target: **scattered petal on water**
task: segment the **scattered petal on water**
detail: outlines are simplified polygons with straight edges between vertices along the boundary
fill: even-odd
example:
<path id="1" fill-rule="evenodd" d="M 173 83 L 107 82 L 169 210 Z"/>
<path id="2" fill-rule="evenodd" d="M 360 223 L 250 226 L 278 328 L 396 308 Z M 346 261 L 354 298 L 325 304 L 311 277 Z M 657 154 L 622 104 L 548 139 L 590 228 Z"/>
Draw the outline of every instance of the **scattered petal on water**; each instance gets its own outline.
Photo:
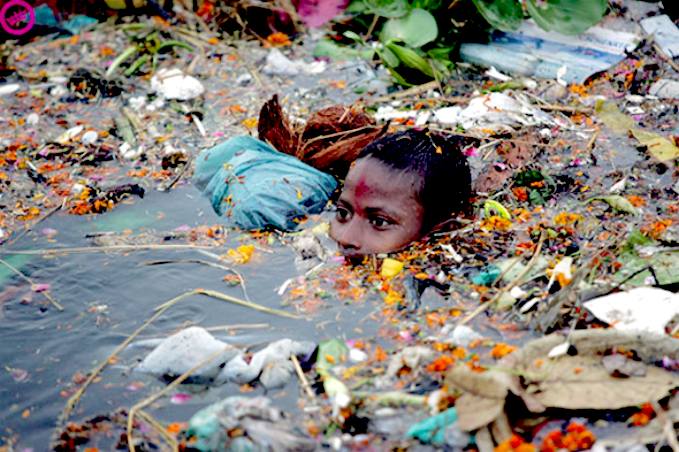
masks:
<path id="1" fill-rule="evenodd" d="M 29 374 L 26 370 L 18 368 L 8 368 L 10 374 L 15 382 L 23 382 L 28 380 Z"/>
<path id="2" fill-rule="evenodd" d="M 191 400 L 192 396 L 190 394 L 182 393 L 175 393 L 171 398 L 171 403 L 176 404 L 184 404 Z"/>
<path id="3" fill-rule="evenodd" d="M 32 286 L 32 290 L 37 293 L 45 292 L 46 291 L 50 290 L 50 284 L 44 283 L 38 283 L 40 284 L 35 284 Z"/>
<path id="4" fill-rule="evenodd" d="M 51 228 L 43 228 L 41 232 L 42 232 L 43 235 L 48 236 L 52 236 L 57 234 L 59 232 L 55 229 Z"/>

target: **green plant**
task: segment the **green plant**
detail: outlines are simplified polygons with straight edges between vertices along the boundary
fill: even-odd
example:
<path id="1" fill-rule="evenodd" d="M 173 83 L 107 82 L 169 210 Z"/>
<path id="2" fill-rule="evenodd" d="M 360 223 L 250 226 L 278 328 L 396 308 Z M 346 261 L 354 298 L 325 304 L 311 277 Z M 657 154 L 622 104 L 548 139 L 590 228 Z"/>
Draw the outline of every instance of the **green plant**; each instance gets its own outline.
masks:
<path id="1" fill-rule="evenodd" d="M 600 21 L 606 12 L 608 5 L 608 0 L 525 0 L 526 11 L 540 27 L 547 31 L 554 31 L 564 34 L 578 34 L 583 32 Z M 520 1 L 516 0 L 473 0 L 479 12 L 493 27 L 506 31 L 510 31 L 518 29 L 524 18 L 524 10 Z"/>
<path id="2" fill-rule="evenodd" d="M 182 48 L 190 51 L 194 48 L 185 42 L 173 39 L 165 39 L 161 32 L 157 30 L 148 31 L 144 25 L 138 24 L 130 24 L 122 27 L 126 32 L 142 30 L 144 32 L 137 35 L 131 35 L 130 38 L 132 44 L 121 52 L 114 60 L 106 71 L 106 78 L 110 77 L 123 63 L 135 57 L 123 73 L 128 77 L 134 74 L 150 62 L 151 64 L 151 72 L 155 71 L 160 54 L 172 51 L 175 48 Z"/>

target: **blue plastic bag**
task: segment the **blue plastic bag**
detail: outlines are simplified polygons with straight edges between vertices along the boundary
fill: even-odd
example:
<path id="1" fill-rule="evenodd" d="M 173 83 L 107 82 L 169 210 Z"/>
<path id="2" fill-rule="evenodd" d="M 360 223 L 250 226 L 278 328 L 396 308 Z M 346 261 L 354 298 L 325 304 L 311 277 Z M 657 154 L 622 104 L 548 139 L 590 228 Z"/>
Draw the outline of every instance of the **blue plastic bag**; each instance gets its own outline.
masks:
<path id="1" fill-rule="evenodd" d="M 215 211 L 226 219 L 227 224 L 249 230 L 260 229 L 270 227 L 283 230 L 294 230 L 297 226 L 295 219 L 319 212 L 324 208 L 337 183 L 334 178 L 307 165 L 294 157 L 277 151 L 262 141 L 249 136 L 238 136 L 200 153 L 196 160 L 194 183 L 210 200 Z"/>

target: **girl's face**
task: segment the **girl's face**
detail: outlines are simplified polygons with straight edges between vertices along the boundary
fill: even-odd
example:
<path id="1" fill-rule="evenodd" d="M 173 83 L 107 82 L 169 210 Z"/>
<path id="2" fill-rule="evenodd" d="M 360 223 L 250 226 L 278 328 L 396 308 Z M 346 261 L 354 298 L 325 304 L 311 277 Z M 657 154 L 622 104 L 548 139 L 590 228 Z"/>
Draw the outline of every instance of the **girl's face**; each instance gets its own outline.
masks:
<path id="1" fill-rule="evenodd" d="M 423 208 L 416 196 L 419 180 L 416 174 L 395 170 L 372 158 L 368 157 L 357 160 L 347 175 L 342 193 L 337 203 L 336 217 L 331 221 L 330 236 L 338 243 L 341 253 L 349 257 L 354 257 L 367 254 L 397 251 L 421 237 Z"/>

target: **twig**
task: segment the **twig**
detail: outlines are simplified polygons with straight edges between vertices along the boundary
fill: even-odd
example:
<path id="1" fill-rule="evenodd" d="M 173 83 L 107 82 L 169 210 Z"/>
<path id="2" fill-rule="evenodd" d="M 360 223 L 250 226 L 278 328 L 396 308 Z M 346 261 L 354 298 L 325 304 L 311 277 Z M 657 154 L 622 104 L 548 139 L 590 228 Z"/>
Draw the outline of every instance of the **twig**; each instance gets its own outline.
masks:
<path id="1" fill-rule="evenodd" d="M 293 353 L 290 358 L 292 362 L 298 377 L 302 386 L 310 399 L 314 399 L 315 395 L 306 377 L 296 356 Z"/>
<path id="2" fill-rule="evenodd" d="M 511 282 L 498 291 L 494 297 L 488 302 L 479 304 L 481 305 L 462 320 L 458 325 L 464 325 L 496 303 L 504 293 L 510 290 L 521 283 L 522 279 L 528 274 L 540 254 L 546 235 L 543 231 L 533 254 L 523 271 Z"/>
<path id="3" fill-rule="evenodd" d="M 146 245 L 116 245 L 96 247 L 55 248 L 49 249 L 25 250 L 14 250 L 0 249 L 0 254 L 33 255 L 39 255 L 63 253 L 68 254 L 91 253 L 117 251 L 136 251 L 149 249 L 154 250 L 200 249 L 208 249 L 214 246 L 185 244 L 167 244 L 163 245 L 157 244 L 150 244 Z"/>
<path id="4" fill-rule="evenodd" d="M 663 428 L 663 432 L 667 440 L 668 445 L 669 445 L 673 452 L 679 452 L 679 442 L 677 439 L 677 433 L 673 425 L 673 421 L 656 401 L 651 401 L 654 411 L 655 411 L 659 421 L 662 422 Z"/>
<path id="5" fill-rule="evenodd" d="M 657 44 L 654 44 L 653 46 L 657 53 L 663 57 L 661 58 L 670 65 L 675 71 L 679 73 L 679 65 L 673 61 L 673 59 L 668 56 Z"/>
<path id="6" fill-rule="evenodd" d="M 145 407 L 149 405 L 176 387 L 188 378 L 197 370 L 214 359 L 220 356 L 225 350 L 221 349 L 216 351 L 180 376 L 174 380 L 164 388 L 136 404 L 129 410 L 127 422 L 127 426 L 128 448 L 130 452 L 134 452 L 136 450 L 134 445 L 133 436 L 133 423 L 135 415 Z"/>
<path id="7" fill-rule="evenodd" d="M 184 164 L 181 170 L 177 173 L 173 179 L 166 187 L 162 188 L 161 192 L 162 191 L 165 192 L 169 192 L 177 183 L 183 176 L 186 172 L 189 167 L 189 163 L 185 163 L 187 164 Z"/>
<path id="8" fill-rule="evenodd" d="M 597 129 L 593 134 L 589 141 L 588 142 L 585 150 L 592 151 L 595 145 L 595 144 L 600 132 L 600 129 Z"/>
<path id="9" fill-rule="evenodd" d="M 204 289 L 195 289 L 194 293 L 203 295 L 246 307 L 262 312 L 293 319 L 299 319 L 302 317 L 282 310 L 266 307 L 250 301 L 242 300 L 238 298 L 212 290 Z M 156 308 L 156 310 L 166 309 L 178 301 L 171 300 Z"/>
<path id="10" fill-rule="evenodd" d="M 365 35 L 363 36 L 363 40 L 366 41 L 370 38 L 377 24 L 380 17 L 378 14 L 374 14 L 370 25 Z"/>
<path id="11" fill-rule="evenodd" d="M 40 223 L 48 218 L 58 211 L 62 209 L 66 201 L 65 199 L 64 202 L 52 209 L 33 223 L 29 227 L 25 229 L 10 241 L 6 243 L 7 247 L 15 243 L 23 237 Z"/>
<path id="12" fill-rule="evenodd" d="M 32 286 L 36 285 L 29 277 L 24 274 L 19 270 L 8 262 L 0 258 L 0 262 Z M 63 306 L 56 301 L 49 293 L 48 291 L 39 292 L 48 299 L 52 305 L 53 305 L 60 311 L 64 310 Z"/>
<path id="13" fill-rule="evenodd" d="M 157 308 L 155 313 L 120 344 L 105 360 L 101 362 L 90 372 L 88 377 L 78 390 L 69 398 L 57 421 L 57 429 L 54 433 L 58 435 L 60 428 L 70 416 L 70 415 L 82 396 L 87 389 L 99 375 L 108 364 L 123 350 L 147 327 L 164 313 L 169 307 L 186 298 L 197 294 L 197 290 L 193 290 L 184 293 L 163 304 L 164 308 Z"/>
<path id="14" fill-rule="evenodd" d="M 269 328 L 271 325 L 267 323 L 257 323 L 253 324 L 242 324 L 224 325 L 208 327 L 203 328 L 207 331 L 225 331 L 245 329 L 262 329 Z"/>
<path id="15" fill-rule="evenodd" d="M 439 87 L 439 83 L 436 81 L 433 81 L 426 83 L 409 88 L 405 90 L 371 99 L 370 100 L 370 104 L 382 103 L 387 102 L 393 100 L 405 98 L 417 95 L 430 90 L 435 89 Z"/>
<path id="16" fill-rule="evenodd" d="M 138 416 L 148 423 L 161 436 L 170 446 L 173 452 L 178 452 L 178 444 L 175 438 L 167 432 L 167 430 L 151 415 L 145 411 L 139 409 Z"/>
<path id="17" fill-rule="evenodd" d="M 221 264 L 203 260 L 199 259 L 181 259 L 177 260 L 170 260 L 148 261 L 144 262 L 143 265 L 151 266 L 156 265 L 172 264 L 177 263 L 193 263 L 205 265 L 215 268 L 223 269 L 232 273 L 238 277 L 244 296 L 247 301 L 251 301 L 247 292 L 246 288 L 245 281 L 241 274 L 232 268 Z"/>

